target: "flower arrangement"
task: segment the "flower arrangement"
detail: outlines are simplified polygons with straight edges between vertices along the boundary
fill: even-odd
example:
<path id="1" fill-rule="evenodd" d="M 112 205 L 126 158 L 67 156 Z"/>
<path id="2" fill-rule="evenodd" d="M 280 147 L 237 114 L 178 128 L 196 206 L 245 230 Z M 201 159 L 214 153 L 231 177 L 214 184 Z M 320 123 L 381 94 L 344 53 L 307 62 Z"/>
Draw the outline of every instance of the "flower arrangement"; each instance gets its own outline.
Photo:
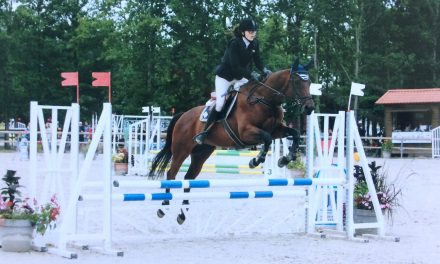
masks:
<path id="1" fill-rule="evenodd" d="M 56 195 L 53 195 L 48 203 L 39 205 L 35 198 L 30 204 L 30 198 L 21 199 L 21 193 L 19 188 L 22 187 L 19 183 L 20 177 L 15 176 L 16 171 L 8 170 L 6 174 L 2 179 L 7 186 L 1 189 L 0 198 L 0 218 L 16 220 L 29 220 L 35 227 L 37 233 L 44 235 L 48 228 L 52 229 L 56 227 L 56 223 L 55 222 L 60 213 L 60 207 L 58 203 Z"/>
<path id="2" fill-rule="evenodd" d="M 305 164 L 302 161 L 300 157 L 296 157 L 298 158 L 294 161 L 292 161 L 287 164 L 287 168 L 290 169 L 296 169 L 301 171 L 303 172 L 307 171 L 306 170 Z"/>
<path id="3" fill-rule="evenodd" d="M 112 158 L 113 162 L 118 163 L 127 163 L 123 161 L 127 160 L 126 159 L 126 158 L 124 153 L 117 153 L 113 155 Z"/>
<path id="4" fill-rule="evenodd" d="M 401 189 L 397 188 L 394 183 L 387 183 L 386 178 L 386 172 L 379 171 L 383 166 L 376 166 L 376 162 L 374 161 L 369 164 L 370 171 L 376 191 L 380 206 L 383 212 L 387 212 L 389 216 L 392 216 L 393 209 L 400 206 L 399 199 L 402 193 Z M 356 180 L 354 191 L 355 208 L 360 209 L 373 210 L 373 206 L 371 194 L 369 193 L 368 188 L 363 169 L 360 165 L 354 165 L 355 169 L 354 176 Z"/>
<path id="5" fill-rule="evenodd" d="M 382 151 L 391 152 L 393 147 L 393 144 L 391 140 L 390 139 L 386 139 L 386 141 L 385 139 L 381 146 Z"/>
<path id="6" fill-rule="evenodd" d="M 118 163 L 128 163 L 128 153 L 126 149 L 125 149 L 123 144 L 120 144 L 118 149 L 118 153 L 114 154 L 112 157 L 113 162 Z"/>

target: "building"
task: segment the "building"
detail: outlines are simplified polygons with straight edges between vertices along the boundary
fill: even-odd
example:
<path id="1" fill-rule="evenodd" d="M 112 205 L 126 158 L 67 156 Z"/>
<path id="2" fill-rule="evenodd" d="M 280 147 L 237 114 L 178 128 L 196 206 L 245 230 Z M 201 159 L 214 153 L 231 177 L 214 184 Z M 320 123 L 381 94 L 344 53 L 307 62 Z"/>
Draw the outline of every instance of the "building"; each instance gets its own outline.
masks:
<path id="1" fill-rule="evenodd" d="M 429 132 L 432 129 L 440 126 L 440 88 L 433 88 L 429 89 L 398 89 L 388 90 L 383 96 L 378 99 L 375 103 L 379 105 L 384 105 L 385 114 L 384 121 L 385 136 L 388 137 L 394 136 L 394 132 Z M 416 135 L 421 133 L 416 133 Z"/>

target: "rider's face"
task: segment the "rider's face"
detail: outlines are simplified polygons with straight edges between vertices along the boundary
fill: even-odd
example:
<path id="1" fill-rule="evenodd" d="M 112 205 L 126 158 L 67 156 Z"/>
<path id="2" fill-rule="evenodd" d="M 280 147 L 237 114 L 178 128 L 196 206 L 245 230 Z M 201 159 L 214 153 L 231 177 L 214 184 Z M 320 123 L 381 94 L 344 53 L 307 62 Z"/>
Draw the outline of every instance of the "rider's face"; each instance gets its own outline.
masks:
<path id="1" fill-rule="evenodd" d="M 247 40 L 252 41 L 253 41 L 256 36 L 256 33 L 258 32 L 254 31 L 244 31 L 244 35 Z"/>

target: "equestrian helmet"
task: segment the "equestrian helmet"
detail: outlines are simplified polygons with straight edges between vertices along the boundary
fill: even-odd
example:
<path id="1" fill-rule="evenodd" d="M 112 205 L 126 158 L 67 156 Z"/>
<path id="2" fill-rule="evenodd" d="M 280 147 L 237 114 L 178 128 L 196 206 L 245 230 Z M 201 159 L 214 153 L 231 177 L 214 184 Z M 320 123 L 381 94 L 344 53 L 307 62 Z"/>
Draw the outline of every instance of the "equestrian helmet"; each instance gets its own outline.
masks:
<path id="1" fill-rule="evenodd" d="M 242 32 L 247 31 L 257 31 L 258 29 L 258 27 L 256 23 L 253 19 L 244 19 L 240 22 L 239 27 Z"/>

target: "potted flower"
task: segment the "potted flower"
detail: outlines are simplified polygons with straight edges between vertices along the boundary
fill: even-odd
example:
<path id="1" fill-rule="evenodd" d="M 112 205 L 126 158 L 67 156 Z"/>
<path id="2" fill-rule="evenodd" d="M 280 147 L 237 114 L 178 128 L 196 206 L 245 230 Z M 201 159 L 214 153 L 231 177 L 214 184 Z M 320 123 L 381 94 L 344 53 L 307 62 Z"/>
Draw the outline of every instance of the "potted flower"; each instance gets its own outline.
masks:
<path id="1" fill-rule="evenodd" d="M 399 199 L 402 193 L 400 188 L 397 188 L 394 183 L 388 183 L 386 180 L 386 172 L 381 171 L 382 166 L 376 166 L 376 162 L 374 161 L 369 164 L 370 171 L 379 202 L 382 213 L 387 214 L 389 218 L 392 218 L 393 211 L 399 206 Z M 372 197 L 369 191 L 365 178 L 364 172 L 362 166 L 354 165 L 355 169 L 354 176 L 356 179 L 354 190 L 354 218 L 355 222 L 372 222 L 376 219 L 373 206 Z M 365 230 L 368 232 L 375 231 L 373 230 Z"/>
<path id="2" fill-rule="evenodd" d="M 16 171 L 8 170 L 6 174 L 2 179 L 6 185 L 1 191 L 0 202 L 0 242 L 4 251 L 15 251 L 20 252 L 25 251 L 29 251 L 31 247 L 33 232 L 35 231 L 39 234 L 44 235 L 47 229 L 56 227 L 55 222 L 60 212 L 60 207 L 55 196 L 52 197 L 50 202 L 40 206 L 34 198 L 31 205 L 29 198 L 21 199 L 21 193 L 19 189 L 22 187 L 19 183 L 20 177 L 15 176 Z"/>
<path id="3" fill-rule="evenodd" d="M 297 158 L 295 161 L 288 162 L 287 167 L 290 171 L 292 178 L 303 178 L 305 174 L 306 170 L 306 167 L 300 155 L 298 153 Z"/>
<path id="4" fill-rule="evenodd" d="M 390 139 L 386 139 L 382 144 L 381 148 L 382 150 L 382 154 L 383 158 L 389 158 L 391 157 L 392 147 L 393 149 L 393 144 L 391 140 Z"/>
<path id="5" fill-rule="evenodd" d="M 112 158 L 114 165 L 115 173 L 119 175 L 124 175 L 128 173 L 128 153 L 123 144 L 119 144 L 118 151 L 118 153 L 114 154 Z"/>

